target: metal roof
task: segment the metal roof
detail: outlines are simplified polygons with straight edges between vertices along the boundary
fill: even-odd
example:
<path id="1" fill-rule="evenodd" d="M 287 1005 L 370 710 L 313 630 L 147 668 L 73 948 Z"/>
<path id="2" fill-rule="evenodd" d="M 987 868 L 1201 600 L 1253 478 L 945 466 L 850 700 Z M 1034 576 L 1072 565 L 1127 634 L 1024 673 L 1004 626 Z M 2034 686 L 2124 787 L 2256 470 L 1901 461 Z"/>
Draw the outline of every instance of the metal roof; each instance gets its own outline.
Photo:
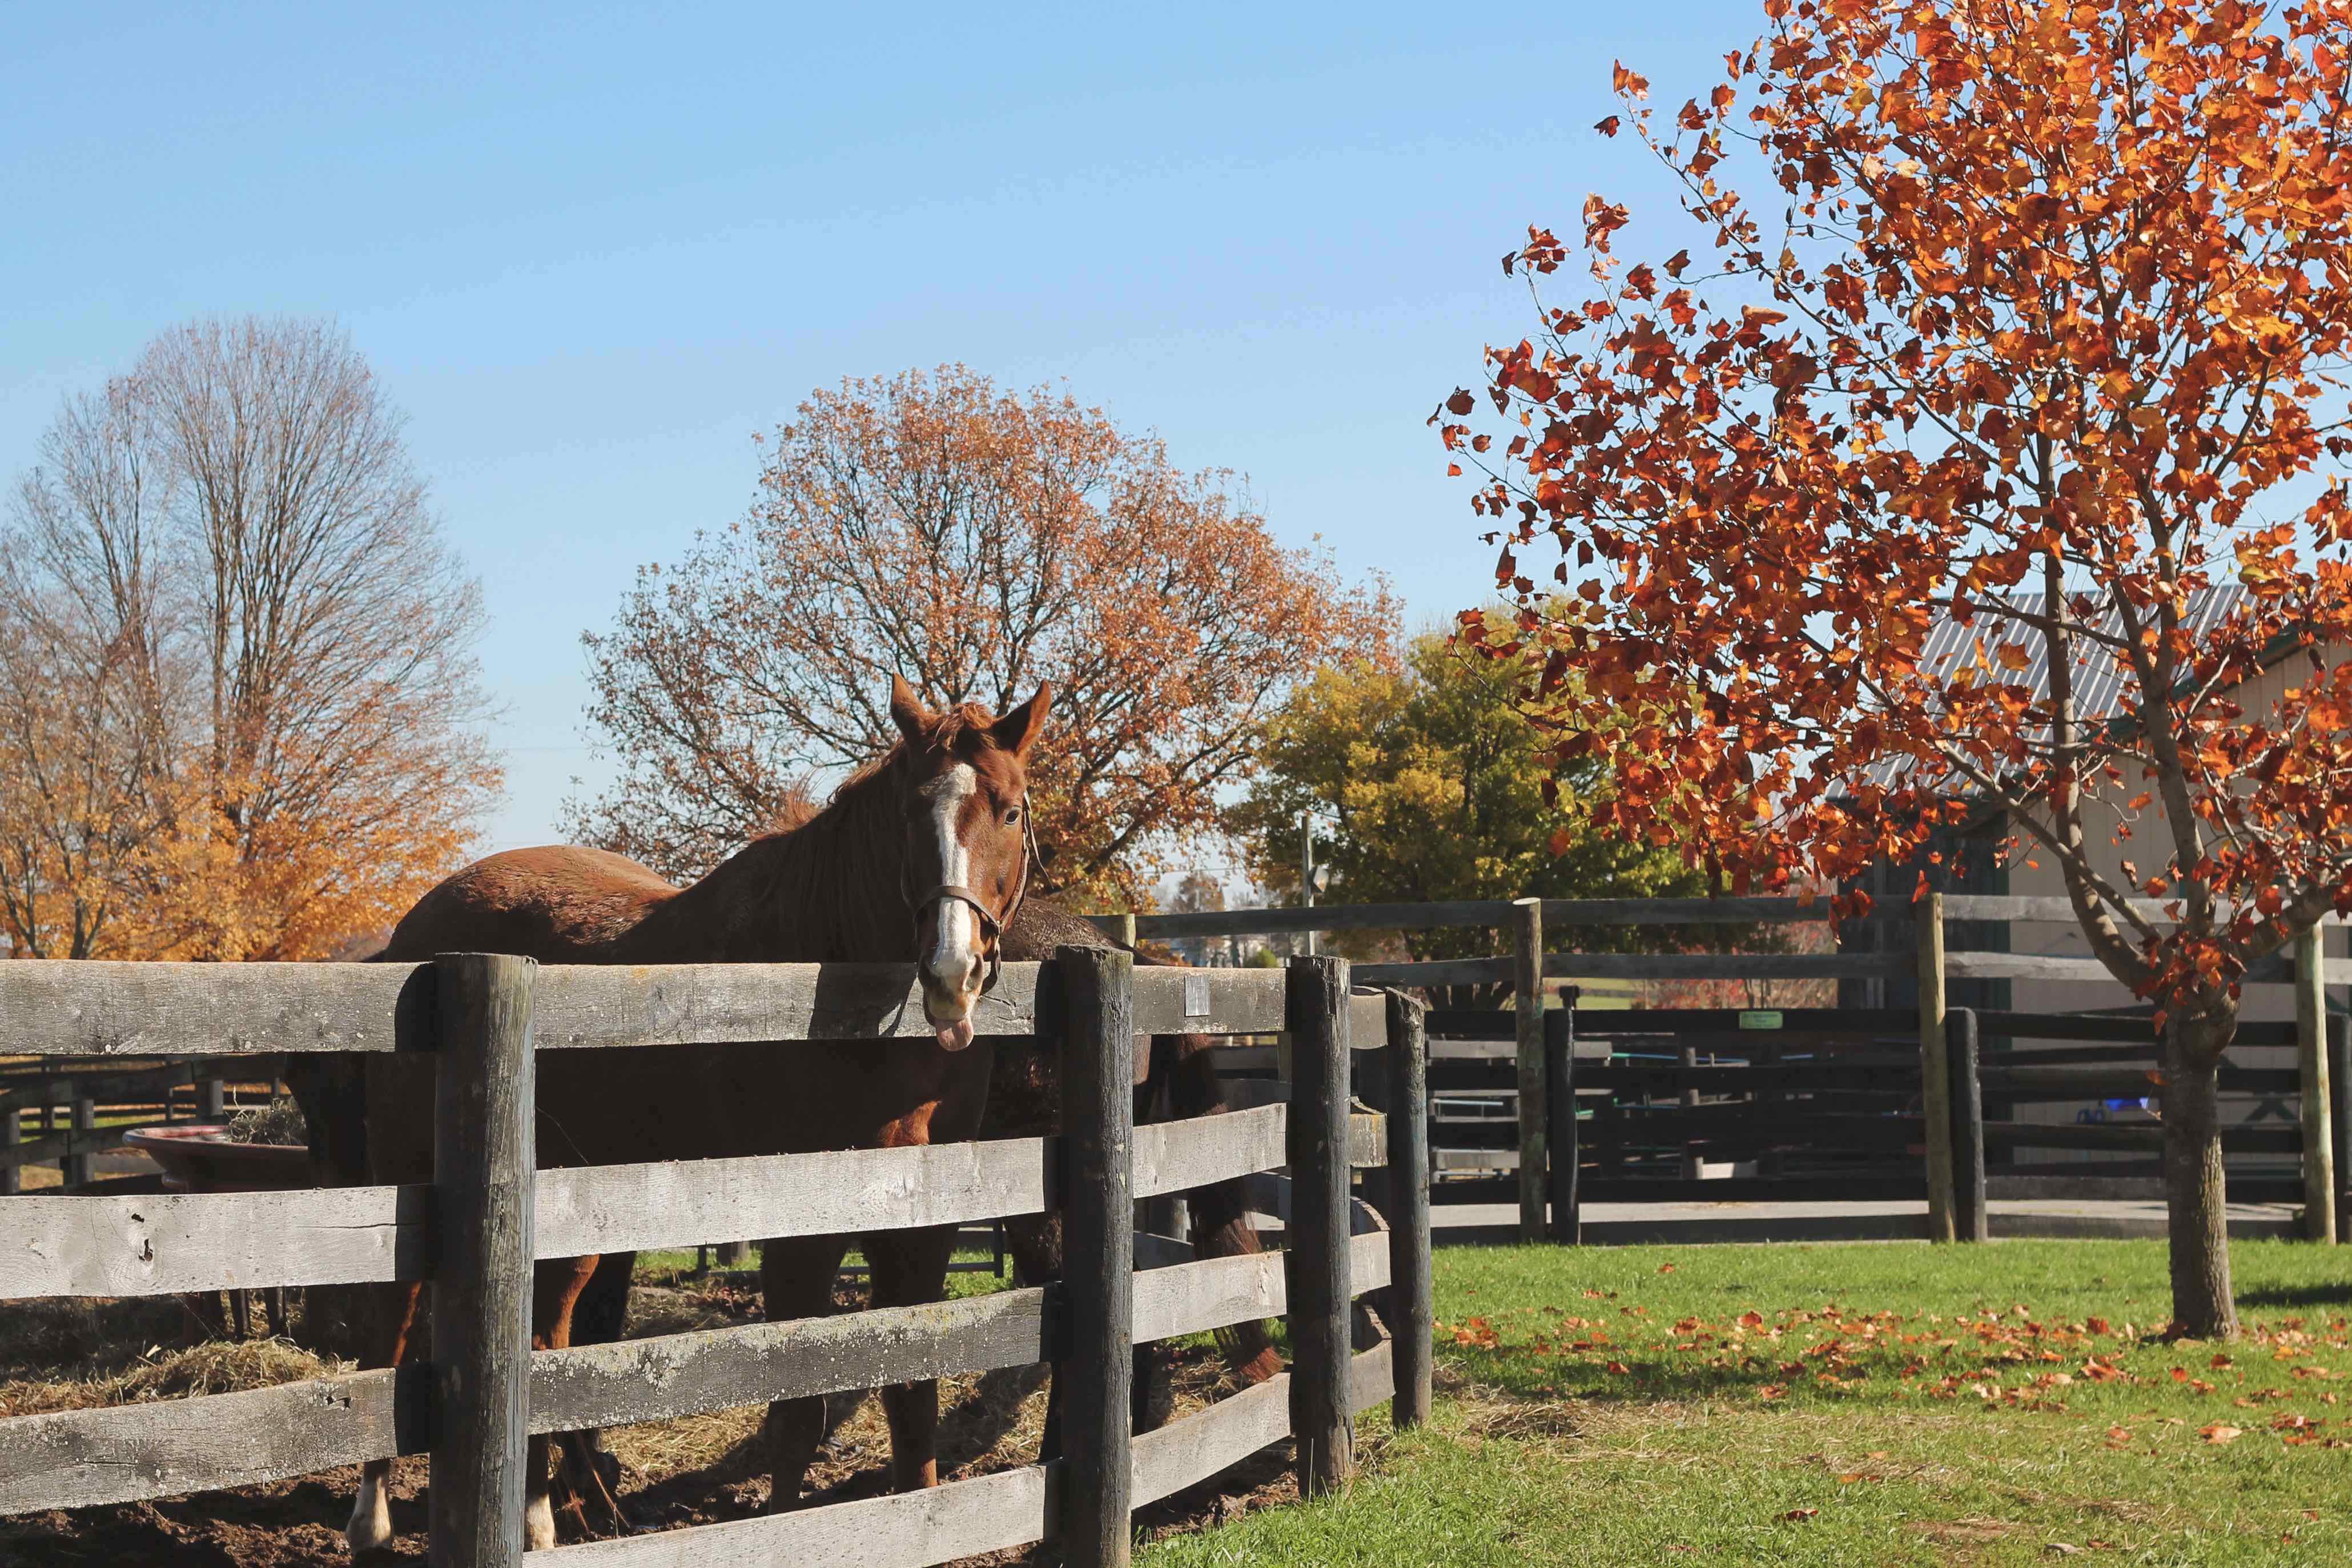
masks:
<path id="1" fill-rule="evenodd" d="M 1932 680 L 1944 681 L 1982 658 L 2006 684 L 2024 685 L 2037 704 L 2051 697 L 2047 641 L 2036 630 L 1995 612 L 1979 611 L 1966 626 L 1955 619 L 1948 607 L 1939 606 L 1927 633 L 1919 664 L 1920 673 Z M 2114 648 L 2084 637 L 2075 642 L 2071 682 L 2076 722 L 2098 723 L 2127 714 L 2134 705 L 2137 680 Z M 2217 584 L 2189 595 L 2182 628 L 2195 639 L 2223 623 L 2242 603 L 2245 589 L 2239 584 Z M 1915 763 L 1908 758 L 1885 758 L 1871 765 L 1866 777 L 1883 788 L 1895 788 Z M 1994 649 L 2010 641 L 2022 643 L 2030 660 L 2024 670 L 2012 672 L 1994 660 Z M 2036 593 L 1991 596 L 1994 600 L 2038 616 L 2046 612 L 2046 596 Z M 2112 637 L 2123 636 L 2119 614 L 2110 602 L 2104 614 L 2085 625 Z"/>

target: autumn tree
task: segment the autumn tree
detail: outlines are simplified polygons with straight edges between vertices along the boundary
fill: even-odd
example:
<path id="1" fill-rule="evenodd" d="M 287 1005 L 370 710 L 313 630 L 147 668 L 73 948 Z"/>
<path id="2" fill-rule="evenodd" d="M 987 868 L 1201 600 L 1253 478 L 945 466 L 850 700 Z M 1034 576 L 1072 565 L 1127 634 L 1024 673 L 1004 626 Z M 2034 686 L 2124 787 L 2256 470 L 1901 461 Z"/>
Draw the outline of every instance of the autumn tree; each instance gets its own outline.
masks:
<path id="1" fill-rule="evenodd" d="M 905 675 L 934 703 L 974 702 L 1002 712 L 1045 679 L 1055 688 L 1051 741 L 1030 762 L 1034 817 L 1051 885 L 1092 900 L 1136 900 L 1172 844 L 1215 823 L 1218 791 L 1248 776 L 1256 725 L 1300 676 L 1343 647 L 1381 655 L 1392 613 L 1382 586 L 1341 584 L 1326 552 L 1281 548 L 1223 474 L 1180 471 L 1157 440 L 1127 433 L 1064 393 L 1006 393 L 968 368 L 954 366 L 815 392 L 775 436 L 748 517 L 698 539 L 675 567 L 646 567 L 611 631 L 585 637 L 594 696 L 587 715 L 620 764 L 619 778 L 593 802 L 573 802 L 570 831 L 681 877 L 698 874 L 769 823 L 789 793 L 886 751 L 898 734 L 886 709 L 891 674 Z"/>
<path id="2" fill-rule="evenodd" d="M 1627 209 L 1594 195 L 1582 210 L 1589 298 L 1546 308 L 1532 339 L 1488 352 L 1496 430 L 1473 426 L 1474 396 L 1455 393 L 1436 417 L 1447 445 L 1483 472 L 1475 504 L 1503 546 L 1497 574 L 1528 605 L 1500 647 L 1539 641 L 1551 681 L 1587 718 L 1561 756 L 1609 771 L 1619 825 L 1672 822 L 1740 889 L 1845 879 L 1875 858 L 1910 859 L 1968 798 L 2002 810 L 2018 851 L 2056 864 L 2094 952 L 2153 1006 L 2165 1056 L 2162 1103 L 2176 1321 L 2197 1335 L 2232 1330 L 2215 1082 L 2247 971 L 2329 911 L 2352 910 L 2351 504 L 2330 464 L 2347 450 L 2340 374 L 2352 318 L 2351 9 L 2336 0 L 2275 7 L 2233 0 L 1959 0 L 1937 5 L 1768 0 L 1768 32 L 1706 96 L 1654 119 L 1640 76 L 1618 68 L 1623 119 L 1678 181 L 1699 252 L 1625 268 L 1615 252 Z M 1706 699 L 1631 729 L 1604 722 L 1622 703 L 1692 689 Z M 1972 628 L 1970 654 L 1928 668 L 1920 653 L 1938 613 Z M 1506 266 L 1533 276 L 1560 268 L 1570 247 L 1538 229 Z M 1751 169 L 1770 197 L 1759 206 L 1734 187 Z"/>
<path id="3" fill-rule="evenodd" d="M 1347 660 L 1319 669 L 1265 724 L 1262 775 L 1228 816 L 1246 846 L 1253 879 L 1286 900 L 1297 897 L 1301 819 L 1312 824 L 1317 865 L 1329 867 L 1334 897 L 1349 902 L 1691 895 L 1705 891 L 1705 878 L 1674 847 L 1598 823 L 1590 792 L 1605 781 L 1592 763 L 1556 767 L 1545 706 L 1530 708 L 1527 692 L 1542 662 L 1482 658 L 1441 634 L 1413 638 L 1400 668 Z M 1493 955 L 1498 937 L 1489 929 L 1438 929 L 1397 933 L 1414 961 Z M 1587 951 L 1655 944 L 1659 933 L 1607 926 L 1577 931 L 1577 944 Z M 1441 987 L 1447 1006 L 1495 1005 L 1510 994 L 1508 985 Z M 1367 954 L 1384 933 L 1339 933 L 1334 948 Z"/>
<path id="4" fill-rule="evenodd" d="M 69 396 L 17 490 L 0 542 L 0 910 L 13 949 L 36 955 L 286 959 L 320 956 L 354 933 L 386 925 L 461 858 L 499 777 L 477 721 L 486 715 L 473 650 L 483 623 L 479 592 L 446 542 L 400 439 L 400 420 L 344 333 L 316 321 L 206 321 L 166 333 L 104 392 Z"/>

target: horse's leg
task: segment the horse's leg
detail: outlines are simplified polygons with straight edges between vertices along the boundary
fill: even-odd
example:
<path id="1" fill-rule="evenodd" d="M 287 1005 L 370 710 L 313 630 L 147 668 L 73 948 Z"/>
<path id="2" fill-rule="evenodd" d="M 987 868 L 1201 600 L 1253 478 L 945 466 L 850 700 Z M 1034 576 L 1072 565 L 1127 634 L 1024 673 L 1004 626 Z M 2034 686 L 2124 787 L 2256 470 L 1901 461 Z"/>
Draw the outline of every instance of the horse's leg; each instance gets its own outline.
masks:
<path id="1" fill-rule="evenodd" d="M 833 1308 L 833 1290 L 848 1242 L 846 1237 L 806 1237 L 767 1240 L 761 1261 L 766 1321 L 777 1322 L 830 1315 Z M 798 1506 L 807 1469 L 824 1436 L 825 1414 L 824 1395 L 814 1395 L 771 1402 L 765 1424 L 772 1487 L 763 1511 L 781 1514 Z"/>
<path id="2" fill-rule="evenodd" d="M 1237 1177 L 1187 1192 L 1195 1257 L 1204 1258 L 1255 1255 L 1263 1250 L 1247 1203 L 1245 1184 Z M 1224 1109 L 1209 1053 L 1217 1042 L 1212 1036 L 1174 1036 L 1174 1058 L 1170 1068 L 1169 1103 L 1174 1117 L 1188 1118 L 1215 1113 Z M 1283 1371 L 1281 1357 L 1264 1321 L 1249 1321 L 1215 1331 L 1215 1338 L 1231 1369 L 1252 1384 L 1265 1383 Z"/>
<path id="3" fill-rule="evenodd" d="M 957 1226 L 945 1226 L 877 1233 L 863 1238 L 864 1250 L 871 1271 L 871 1304 L 876 1308 L 913 1306 L 941 1300 Z M 881 1397 L 891 1436 L 894 1489 L 907 1491 L 938 1486 L 937 1437 L 939 1405 L 937 1380 L 929 1379 L 884 1386 Z"/>
<path id="4" fill-rule="evenodd" d="M 412 1342 L 422 1285 L 408 1283 L 367 1288 L 359 1299 L 362 1348 L 360 1363 L 363 1371 L 397 1366 L 405 1359 Z M 393 1460 L 385 1457 L 366 1461 L 344 1536 L 353 1555 L 390 1546 L 394 1536 L 387 1489 Z"/>
<path id="5" fill-rule="evenodd" d="M 1034 1289 L 1057 1282 L 1062 1277 L 1062 1230 L 1058 1212 L 1010 1217 L 1004 1223 L 1007 1250 L 1013 1259 L 1015 1285 Z M 1038 1458 L 1040 1463 L 1048 1463 L 1062 1457 L 1062 1381 L 1058 1364 L 1050 1369 L 1048 1398 Z"/>
<path id="6" fill-rule="evenodd" d="M 572 1517 L 584 1535 L 628 1534 L 635 1526 L 619 1497 L 620 1464 L 604 1447 L 601 1429 L 589 1428 L 557 1435 L 561 1458 L 554 1483 L 554 1510 Z M 635 1253 L 604 1254 L 572 1309 L 570 1342 L 576 1346 L 614 1342 L 624 1333 Z"/>
<path id="7" fill-rule="evenodd" d="M 541 1260 L 534 1268 L 531 1346 L 534 1351 L 568 1348 L 572 1341 L 573 1316 L 579 1298 L 595 1273 L 600 1258 L 593 1255 L 575 1258 Z M 527 1551 L 547 1550 L 557 1544 L 551 1482 L 550 1437 L 543 1433 L 529 1436 L 525 1474 L 525 1532 Z M 583 1533 L 589 1533 L 585 1518 L 574 1519 Z"/>

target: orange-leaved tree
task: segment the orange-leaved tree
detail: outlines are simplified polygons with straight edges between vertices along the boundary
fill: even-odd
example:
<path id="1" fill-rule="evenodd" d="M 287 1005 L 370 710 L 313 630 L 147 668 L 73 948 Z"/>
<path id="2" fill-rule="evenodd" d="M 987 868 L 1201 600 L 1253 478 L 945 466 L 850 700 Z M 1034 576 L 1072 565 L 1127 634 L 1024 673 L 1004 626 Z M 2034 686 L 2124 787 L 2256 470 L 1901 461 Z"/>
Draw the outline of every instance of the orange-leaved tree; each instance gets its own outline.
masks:
<path id="1" fill-rule="evenodd" d="M 814 392 L 776 436 L 750 515 L 724 531 L 702 536 L 674 568 L 646 567 L 611 631 L 588 635 L 593 722 L 622 765 L 620 779 L 594 802 L 573 802 L 569 829 L 677 877 L 696 875 L 783 815 L 812 782 L 885 752 L 898 735 L 887 710 L 891 675 L 904 675 L 934 703 L 976 702 L 1001 713 L 1046 679 L 1055 686 L 1050 739 L 1030 760 L 1034 817 L 1049 886 L 1089 899 L 1132 904 L 1180 837 L 1215 826 L 1218 791 L 1250 773 L 1258 723 L 1298 679 L 1344 648 L 1383 658 L 1394 614 L 1382 584 L 1344 584 L 1324 551 L 1284 549 L 1220 474 L 1180 471 L 1156 439 L 1129 434 L 1062 392 L 1004 392 L 971 369 L 950 366 Z"/>
<path id="2" fill-rule="evenodd" d="M 2339 374 L 2352 330 L 2352 7 L 2334 0 L 2276 8 L 2234 0 L 1767 0 L 1767 31 L 1707 95 L 1654 120 L 1641 77 L 1616 68 L 1629 125 L 1677 180 L 1698 253 L 1625 268 L 1614 249 L 1629 212 L 1597 195 L 1584 205 L 1580 251 L 1596 286 L 1487 361 L 1499 432 L 1473 425 L 1474 396 L 1457 391 L 1435 417 L 1449 448 L 1484 472 L 1475 503 L 1503 545 L 1497 575 L 1528 604 L 1504 642 L 1543 640 L 1549 683 L 1583 714 L 1564 749 L 1603 757 L 1627 830 L 1671 822 L 1742 889 L 1847 879 L 1878 858 L 1911 858 L 1963 810 L 2000 810 L 2017 851 L 2055 865 L 2094 953 L 2153 1005 L 2165 1056 L 2162 1100 L 2175 1321 L 2191 1333 L 2232 1331 L 2215 1081 L 2250 967 L 2352 899 L 2352 504 L 2326 464 L 2348 449 Z M 1506 266 L 1551 274 L 1570 248 L 1538 229 Z M 1937 616 L 1966 628 L 1951 658 L 1922 658 Z M 1742 167 L 1760 171 L 1768 206 L 1734 188 Z M 1549 573 L 1529 553 L 1541 536 L 1562 555 Z M 1606 721 L 1645 699 L 1652 722 Z"/>
<path id="3" fill-rule="evenodd" d="M 350 939 L 387 927 L 463 858 L 500 775 L 476 721 L 486 714 L 473 651 L 482 626 L 479 589 L 446 542 L 399 437 L 400 419 L 344 333 L 325 322 L 245 318 L 181 326 L 151 342 L 131 374 L 67 400 L 0 524 L 0 939 L 19 956 L 228 960 L 323 958 Z"/>

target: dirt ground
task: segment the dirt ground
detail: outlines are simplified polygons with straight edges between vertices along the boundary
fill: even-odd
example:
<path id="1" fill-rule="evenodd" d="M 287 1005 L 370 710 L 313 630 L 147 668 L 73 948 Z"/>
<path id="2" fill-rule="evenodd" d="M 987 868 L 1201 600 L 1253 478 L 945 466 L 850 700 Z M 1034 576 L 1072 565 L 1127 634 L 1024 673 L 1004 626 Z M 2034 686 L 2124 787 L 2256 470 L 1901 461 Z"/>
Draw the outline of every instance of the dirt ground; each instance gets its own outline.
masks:
<path id="1" fill-rule="evenodd" d="M 201 1306 L 165 1299 L 119 1302 L 11 1302 L 0 1338 L 0 1417 L 254 1387 L 328 1374 L 340 1366 L 281 1338 L 234 1343 L 211 1337 Z M 133 1564 L 174 1568 L 340 1568 L 351 1562 L 341 1537 L 360 1472 L 354 1466 L 270 1484 L 135 1504 L 0 1518 L 0 1563 L 15 1568 L 79 1568 Z M 615 1429 L 606 1438 L 624 1468 L 623 1501 L 640 1529 L 665 1530 L 754 1516 L 769 1490 L 759 1435 L 764 1407 L 751 1406 Z M 942 1380 L 941 1478 L 954 1480 L 1034 1462 L 1045 1409 L 1045 1369 L 1033 1367 Z M 1221 1478 L 1137 1513 L 1137 1527 L 1148 1535 L 1204 1528 L 1293 1497 L 1287 1445 L 1268 1450 Z M 810 1487 L 861 1495 L 887 1460 L 887 1427 L 873 1395 L 840 1394 L 828 1401 L 829 1438 L 810 1475 Z M 630 1337 L 717 1327 L 757 1319 L 756 1294 L 721 1286 L 633 1291 Z M 392 1510 L 401 1539 L 372 1563 L 424 1562 L 427 1462 L 416 1457 L 395 1461 Z M 1174 1410 L 1181 1416 L 1235 1389 L 1213 1350 L 1188 1344 L 1173 1352 Z M 1018 1551 L 970 1561 L 992 1565 L 1029 1563 L 1037 1553 Z M 861 1304 L 845 1284 L 839 1304 Z"/>

